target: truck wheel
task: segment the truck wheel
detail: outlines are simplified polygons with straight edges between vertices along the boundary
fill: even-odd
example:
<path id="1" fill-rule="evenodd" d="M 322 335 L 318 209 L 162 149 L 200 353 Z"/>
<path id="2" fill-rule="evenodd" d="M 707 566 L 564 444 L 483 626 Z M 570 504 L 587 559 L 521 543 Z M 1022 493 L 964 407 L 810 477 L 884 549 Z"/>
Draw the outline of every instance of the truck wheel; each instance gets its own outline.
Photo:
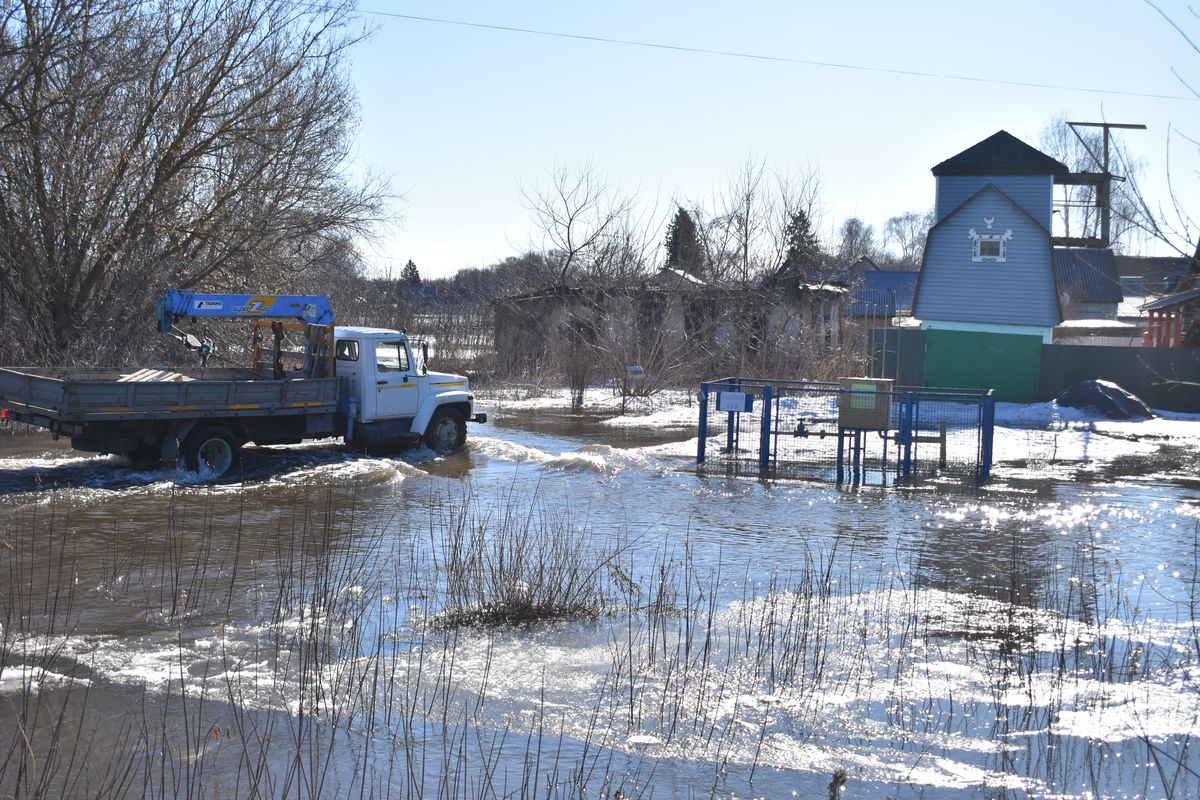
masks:
<path id="1" fill-rule="evenodd" d="M 184 447 L 184 458 L 187 469 L 198 473 L 204 477 L 223 477 L 235 468 L 240 460 L 240 450 L 241 444 L 231 430 L 223 426 L 205 426 L 193 432 L 188 438 Z"/>
<path id="2" fill-rule="evenodd" d="M 425 430 L 423 437 L 425 445 L 436 452 L 454 451 L 460 449 L 466 441 L 466 426 L 462 415 L 456 409 L 446 408 L 436 410 Z"/>

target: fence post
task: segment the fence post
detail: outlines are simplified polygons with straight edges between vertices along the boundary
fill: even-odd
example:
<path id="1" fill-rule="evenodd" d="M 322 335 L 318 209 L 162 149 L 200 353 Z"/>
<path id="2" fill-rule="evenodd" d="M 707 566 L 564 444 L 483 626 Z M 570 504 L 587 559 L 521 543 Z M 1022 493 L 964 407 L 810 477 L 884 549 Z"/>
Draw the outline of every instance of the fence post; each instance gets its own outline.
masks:
<path id="1" fill-rule="evenodd" d="M 726 452 L 735 453 L 736 415 L 734 411 L 727 412 L 727 429 Z M 735 392 L 740 388 L 738 380 L 732 379 L 728 384 L 727 391 Z"/>
<path id="2" fill-rule="evenodd" d="M 839 484 L 843 483 L 844 479 L 844 428 L 839 424 L 837 430 L 837 445 L 836 468 L 836 479 Z"/>
<path id="3" fill-rule="evenodd" d="M 981 456 L 978 471 L 978 482 L 987 481 L 990 477 L 990 471 L 993 455 L 993 442 L 995 411 L 995 390 L 988 390 L 981 401 Z"/>
<path id="4" fill-rule="evenodd" d="M 901 414 L 901 424 L 900 437 L 902 441 L 903 450 L 901 472 L 903 478 L 911 478 L 913 426 L 913 410 L 915 403 L 915 395 L 911 392 L 907 392 L 902 397 L 903 408 Z"/>
<path id="5" fill-rule="evenodd" d="M 708 399 L 708 385 L 703 383 L 700 388 L 699 397 L 700 406 L 699 410 L 697 464 L 698 466 L 704 464 L 706 453 L 707 423 Z"/>
<path id="6" fill-rule="evenodd" d="M 771 415 L 772 391 L 772 386 L 768 384 L 763 387 L 762 400 L 763 406 L 761 418 L 759 464 L 760 468 L 760 477 L 766 477 L 769 469 L 770 455 Z"/>

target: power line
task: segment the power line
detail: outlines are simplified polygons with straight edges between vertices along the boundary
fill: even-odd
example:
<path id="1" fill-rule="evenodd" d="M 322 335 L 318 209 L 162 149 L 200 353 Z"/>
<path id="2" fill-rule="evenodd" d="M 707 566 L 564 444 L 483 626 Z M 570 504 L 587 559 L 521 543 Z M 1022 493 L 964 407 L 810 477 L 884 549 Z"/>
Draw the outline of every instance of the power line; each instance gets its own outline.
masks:
<path id="1" fill-rule="evenodd" d="M 1030 88 L 1078 92 L 1105 95 L 1181 101 L 1196 101 L 1196 97 L 1077 86 L 930 72 L 825 61 L 651 42 L 583 34 L 563 32 L 389 12 L 357 9 L 354 13 L 372 16 L 529 35 L 558 38 L 713 56 L 768 62 L 782 63 L 903 76 Z"/>

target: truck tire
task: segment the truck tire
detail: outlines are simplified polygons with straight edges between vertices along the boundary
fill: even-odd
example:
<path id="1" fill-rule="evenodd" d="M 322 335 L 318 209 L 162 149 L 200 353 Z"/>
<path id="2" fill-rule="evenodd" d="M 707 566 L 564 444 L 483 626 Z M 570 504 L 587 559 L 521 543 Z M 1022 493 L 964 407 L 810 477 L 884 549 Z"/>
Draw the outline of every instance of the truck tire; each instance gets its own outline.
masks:
<path id="1" fill-rule="evenodd" d="M 220 425 L 204 425 L 193 431 L 186 440 L 183 451 L 185 465 L 188 470 L 196 472 L 205 477 L 222 478 L 236 468 L 240 461 L 241 442 L 228 427 Z"/>
<path id="2" fill-rule="evenodd" d="M 454 408 L 439 408 L 434 413 L 424 432 L 423 441 L 428 448 L 437 452 L 452 452 L 461 448 L 466 441 L 466 427 L 464 417 Z"/>

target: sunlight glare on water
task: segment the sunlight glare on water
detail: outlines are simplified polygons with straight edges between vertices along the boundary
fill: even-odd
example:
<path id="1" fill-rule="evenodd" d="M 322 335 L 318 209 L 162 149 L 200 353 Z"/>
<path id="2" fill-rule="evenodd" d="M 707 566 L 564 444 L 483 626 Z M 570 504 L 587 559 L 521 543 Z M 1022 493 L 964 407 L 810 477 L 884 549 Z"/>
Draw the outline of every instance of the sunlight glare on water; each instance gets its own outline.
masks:
<path id="1" fill-rule="evenodd" d="M 769 483 L 695 474 L 689 433 L 610 432 L 600 422 L 517 422 L 476 428 L 465 452 L 440 458 L 427 451 L 366 457 L 329 442 L 294 448 L 251 448 L 236 479 L 214 483 L 47 447 L 0 460 L 0 516 L 9 585 L 22 585 L 27 617 L 3 622 L 0 697 L 28 696 L 69 709 L 65 724 L 80 737 L 142 703 L 158 727 L 122 723 L 130 760 L 204 766 L 204 780 L 233 794 L 244 753 L 286 774 L 297 734 L 343 729 L 349 738 L 326 751 L 353 768 L 328 767 L 327 786 L 349 794 L 367 775 L 399 796 L 477 787 L 479 773 L 446 775 L 438 764 L 485 765 L 517 787 L 534 750 L 561 765 L 556 784 L 659 797 L 823 796 L 834 771 L 846 770 L 849 797 L 1033 797 L 1166 796 L 1161 775 L 1172 776 L 1174 796 L 1194 796 L 1199 765 L 1185 742 L 1200 731 L 1200 677 L 1194 607 L 1200 501 L 1187 481 L 1082 481 L 1013 469 L 981 491 L 943 485 L 841 488 L 821 483 Z M 484 613 L 488 591 L 533 597 L 540 574 L 500 575 L 501 558 L 542 558 L 549 575 L 559 546 L 596 567 L 584 569 L 607 599 L 599 613 L 539 623 L 450 625 L 450 599 L 463 590 L 461 613 Z M 70 610 L 55 606 L 62 569 L 70 571 Z M 255 730 L 296 730 L 292 739 L 239 729 L 239 719 L 255 719 Z M 568 544 L 533 538 L 542 528 L 569 532 Z M 481 556 L 456 577 L 451 568 L 470 551 Z M 189 716 L 184 697 L 205 699 Z M 136 784 L 128 797 L 160 787 Z"/>

